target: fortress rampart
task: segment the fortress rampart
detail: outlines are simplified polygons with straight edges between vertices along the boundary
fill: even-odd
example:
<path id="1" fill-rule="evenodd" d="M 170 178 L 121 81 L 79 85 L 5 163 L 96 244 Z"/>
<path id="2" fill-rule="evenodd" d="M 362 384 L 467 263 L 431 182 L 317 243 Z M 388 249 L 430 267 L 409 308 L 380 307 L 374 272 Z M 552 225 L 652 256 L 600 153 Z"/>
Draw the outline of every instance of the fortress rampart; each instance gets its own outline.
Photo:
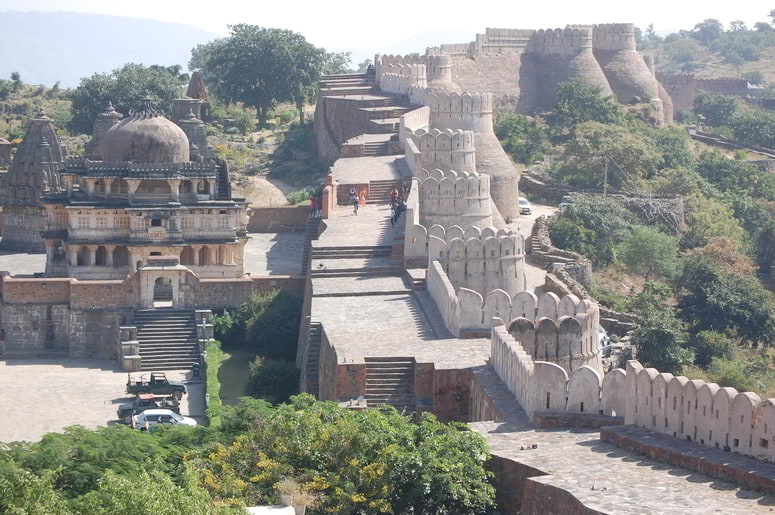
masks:
<path id="1" fill-rule="evenodd" d="M 437 169 L 429 172 L 424 179 L 413 179 L 413 188 L 417 187 L 419 203 L 418 207 L 420 223 L 426 227 L 438 224 L 447 227 L 457 223 L 467 227 L 473 226 L 484 227 L 491 225 L 492 221 L 490 193 L 490 176 L 475 173 L 448 171 L 442 171 Z"/>
<path id="2" fill-rule="evenodd" d="M 592 41 L 592 45 L 595 50 L 600 50 L 619 51 L 623 50 L 636 51 L 635 25 L 630 23 L 613 24 L 601 24 L 593 26 Z"/>
<path id="3" fill-rule="evenodd" d="M 475 226 L 470 227 L 464 231 L 460 226 L 453 226 L 445 230 L 442 226 L 434 225 L 429 230 L 427 255 L 429 260 L 429 268 L 434 261 L 440 263 L 456 291 L 466 288 L 485 296 L 489 291 L 498 289 L 503 290 L 510 296 L 525 290 L 524 251 L 524 241 L 520 235 L 488 227 L 481 229 Z"/>
<path id="4" fill-rule="evenodd" d="M 447 81 L 452 82 L 451 67 L 451 58 L 447 55 L 433 55 L 425 57 L 428 80 Z"/>
<path id="5" fill-rule="evenodd" d="M 429 170 L 439 169 L 443 171 L 454 170 L 472 172 L 476 172 L 475 151 L 475 137 L 473 131 L 455 130 L 448 129 L 444 130 L 433 129 L 429 131 L 421 129 L 416 132 L 410 132 L 409 134 L 420 153 L 420 164 L 422 169 Z M 422 179 L 427 176 L 427 172 L 415 175 Z"/>
<path id="6" fill-rule="evenodd" d="M 436 93 L 424 88 L 412 88 L 409 92 L 410 101 L 414 104 L 428 106 L 430 110 L 430 127 L 441 130 L 450 129 L 454 130 L 458 129 L 469 130 L 479 133 L 493 133 L 493 95 L 488 93 Z"/>
<path id="7" fill-rule="evenodd" d="M 569 374 L 556 364 L 535 360 L 504 325 L 493 327 L 491 364 L 525 411 L 531 418 L 536 411 L 583 412 L 624 417 L 626 424 L 632 424 L 680 439 L 734 452 L 775 463 L 775 450 L 771 444 L 775 422 L 775 399 L 761 400 L 757 394 L 750 392 L 739 392 L 735 389 L 658 371 L 652 368 L 644 368 L 636 361 L 628 361 L 627 370 L 616 369 L 602 376 L 590 367 L 580 367 Z"/>
<path id="8" fill-rule="evenodd" d="M 735 96 L 747 96 L 748 83 L 745 79 L 729 78 L 705 79 L 698 78 L 691 74 L 673 74 L 657 73 L 657 78 L 672 99 L 674 111 L 689 111 L 693 109 L 695 97 L 702 91 Z"/>

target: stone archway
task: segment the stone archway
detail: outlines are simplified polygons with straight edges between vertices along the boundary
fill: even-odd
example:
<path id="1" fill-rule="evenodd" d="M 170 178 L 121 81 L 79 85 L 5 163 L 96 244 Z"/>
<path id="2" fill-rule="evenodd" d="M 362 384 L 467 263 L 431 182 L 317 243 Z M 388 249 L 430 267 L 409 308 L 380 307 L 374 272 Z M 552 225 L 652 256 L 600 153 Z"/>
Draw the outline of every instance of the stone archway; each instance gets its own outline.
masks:
<path id="1" fill-rule="evenodd" d="M 173 292 L 172 279 L 168 277 L 162 276 L 155 279 L 154 284 L 153 299 L 154 307 L 171 306 L 173 301 Z"/>

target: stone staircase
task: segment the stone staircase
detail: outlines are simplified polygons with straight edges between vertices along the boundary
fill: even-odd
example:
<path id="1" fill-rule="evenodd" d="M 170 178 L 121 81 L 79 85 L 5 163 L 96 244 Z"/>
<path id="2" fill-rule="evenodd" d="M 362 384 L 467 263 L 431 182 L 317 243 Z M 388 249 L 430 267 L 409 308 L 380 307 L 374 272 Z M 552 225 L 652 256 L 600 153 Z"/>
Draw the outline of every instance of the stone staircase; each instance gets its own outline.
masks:
<path id="1" fill-rule="evenodd" d="M 310 267 L 311 241 L 318 239 L 319 227 L 321 218 L 317 217 L 313 217 L 309 216 L 305 226 L 304 248 L 302 257 L 301 272 L 301 276 L 306 276 Z"/>
<path id="2" fill-rule="evenodd" d="M 394 189 L 402 193 L 402 185 L 400 180 L 376 180 L 369 182 L 369 195 L 367 201 L 370 204 L 390 204 L 390 192 Z"/>
<path id="3" fill-rule="evenodd" d="M 139 343 L 139 353 L 141 357 L 141 370 L 169 370 L 190 369 L 194 363 L 199 362 L 199 350 L 194 311 L 175 310 L 170 308 L 159 308 L 147 310 L 139 310 L 134 312 L 134 323 L 137 328 L 137 339 Z"/>
<path id="4" fill-rule="evenodd" d="M 230 196 L 230 181 L 228 171 L 224 165 L 219 165 L 218 170 L 217 181 L 217 190 L 216 199 L 223 200 L 227 200 Z"/>
<path id="5" fill-rule="evenodd" d="M 374 89 L 374 82 L 375 78 L 373 74 L 345 74 L 329 75 L 323 76 L 319 82 L 319 96 L 362 95 L 371 94 Z"/>
<path id="6" fill-rule="evenodd" d="M 414 389 L 415 362 L 413 358 L 391 357 L 365 358 L 366 378 L 365 395 L 369 408 L 381 405 L 390 405 L 401 411 L 414 414 L 416 407 L 416 397 Z"/>
<path id="7" fill-rule="evenodd" d="M 319 364 L 320 350 L 322 339 L 322 326 L 320 322 L 314 321 L 310 321 L 307 349 L 307 358 L 305 368 L 305 392 L 313 395 L 319 398 Z"/>
<path id="8" fill-rule="evenodd" d="M 311 277 L 356 277 L 375 276 L 396 275 L 398 271 L 391 261 L 392 246 L 362 246 L 311 248 L 311 255 L 312 266 L 310 270 Z M 336 267 L 336 260 L 352 260 L 352 266 Z M 315 262 L 324 261 L 329 266 L 324 268 L 315 266 Z"/>
<path id="9" fill-rule="evenodd" d="M 384 141 L 382 142 L 368 142 L 363 144 L 363 156 L 385 156 L 389 155 L 389 142 Z"/>

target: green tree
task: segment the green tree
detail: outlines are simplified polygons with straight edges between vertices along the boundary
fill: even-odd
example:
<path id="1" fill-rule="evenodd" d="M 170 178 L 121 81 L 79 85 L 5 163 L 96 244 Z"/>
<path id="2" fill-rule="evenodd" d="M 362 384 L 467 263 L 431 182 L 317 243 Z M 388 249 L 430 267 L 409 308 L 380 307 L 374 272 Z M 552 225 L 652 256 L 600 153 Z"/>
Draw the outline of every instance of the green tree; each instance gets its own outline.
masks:
<path id="1" fill-rule="evenodd" d="M 690 71 L 693 67 L 692 65 L 699 59 L 702 54 L 702 48 L 695 40 L 687 38 L 682 38 L 668 43 L 666 39 L 665 50 L 671 61 L 683 66 L 684 71 Z"/>
<path id="2" fill-rule="evenodd" d="M 672 309 L 665 305 L 669 292 L 661 288 L 654 287 L 648 282 L 642 294 L 637 297 L 634 305 L 638 308 L 636 312 L 640 318 L 638 325 L 632 336 L 632 342 L 637 351 L 637 358 L 645 367 L 653 367 L 662 372 L 678 373 L 683 366 L 691 364 L 694 358 L 693 352 L 687 347 L 688 335 L 682 323 L 675 315 Z"/>
<path id="3" fill-rule="evenodd" d="M 373 63 L 371 59 L 365 59 L 365 60 L 357 65 L 357 70 L 355 70 L 359 73 L 366 73 L 370 65 L 374 64 Z"/>
<path id="4" fill-rule="evenodd" d="M 750 84 L 755 85 L 759 85 L 763 84 L 765 79 L 763 73 L 759 71 L 750 71 L 752 72 L 747 72 L 742 75 L 743 78 L 747 80 Z"/>
<path id="5" fill-rule="evenodd" d="M 561 127 L 572 129 L 577 125 L 585 122 L 592 121 L 607 124 L 615 124 L 622 123 L 626 117 L 625 110 L 611 97 L 602 97 L 600 88 L 576 79 L 558 85 L 555 93 L 556 103 L 552 117 L 553 122 Z"/>
<path id="6" fill-rule="evenodd" d="M 562 182 L 575 186 L 592 189 L 603 189 L 605 177 L 604 169 L 608 169 L 607 179 L 609 188 L 634 190 L 642 187 L 644 179 L 653 175 L 662 161 L 662 155 L 651 139 L 625 127 L 594 122 L 586 122 L 576 127 L 573 138 L 565 146 L 557 173 Z"/>
<path id="7" fill-rule="evenodd" d="M 54 513 L 61 515 L 68 515 L 73 513 L 69 508 L 67 503 L 53 487 L 55 472 L 51 470 L 45 471 L 37 475 L 22 468 L 12 460 L 3 460 L 0 455 L 0 513 L 8 515 L 48 515 Z"/>
<path id="8" fill-rule="evenodd" d="M 679 297 L 678 309 L 681 317 L 691 325 L 694 331 L 711 330 L 721 332 L 733 330 L 742 338 L 755 344 L 771 344 L 775 338 L 775 315 L 766 292 L 755 278 L 726 273 L 721 271 L 700 256 L 693 256 L 687 259 L 676 285 Z"/>
<path id="9" fill-rule="evenodd" d="M 109 469 L 100 480 L 97 489 L 89 492 L 74 502 L 75 512 L 81 515 L 145 514 L 150 515 L 202 515 L 235 513 L 227 508 L 212 505 L 208 493 L 203 489 L 195 485 L 187 473 L 177 482 L 169 475 L 156 470 L 143 471 L 136 477 L 125 477 Z"/>
<path id="10" fill-rule="evenodd" d="M 719 358 L 726 359 L 732 358 L 737 344 L 736 339 L 720 332 L 709 330 L 704 330 L 691 337 L 690 344 L 695 354 L 695 363 L 702 367 L 708 367 L 712 361 Z"/>
<path id="11" fill-rule="evenodd" d="M 642 274 L 647 283 L 654 272 L 663 277 L 668 278 L 676 271 L 678 260 L 678 246 L 676 238 L 665 234 L 651 227 L 640 225 L 633 227 L 629 235 L 618 247 L 617 256 L 630 271 Z"/>
<path id="12" fill-rule="evenodd" d="M 707 46 L 723 34 L 723 25 L 716 19 L 706 19 L 703 22 L 696 24 L 690 35 L 704 45 Z"/>
<path id="13" fill-rule="evenodd" d="M 686 200 L 688 230 L 683 235 L 683 246 L 691 248 L 705 246 L 713 237 L 722 237 L 735 242 L 738 246 L 742 247 L 746 244 L 747 238 L 744 230 L 736 219 L 730 207 L 720 201 L 708 198 L 698 192 L 694 192 Z"/>
<path id="14" fill-rule="evenodd" d="M 175 71 L 178 67 L 144 66 L 140 64 L 129 63 L 109 73 L 100 73 L 82 79 L 78 87 L 71 94 L 71 110 L 72 114 L 71 129 L 78 133 L 90 133 L 97 115 L 103 112 L 108 102 L 112 102 L 118 111 L 126 114 L 141 107 L 142 100 L 146 95 L 150 95 L 156 108 L 167 113 L 171 112 L 172 100 L 181 96 L 183 83 L 180 78 L 180 74 Z"/>
<path id="15" fill-rule="evenodd" d="M 714 126 L 721 126 L 727 124 L 738 109 L 739 102 L 735 97 L 706 92 L 700 92 L 696 97 L 694 103 L 694 112 L 699 115 L 703 116 L 708 124 Z"/>
<path id="16" fill-rule="evenodd" d="M 12 81 L 12 91 L 14 92 L 18 92 L 23 84 L 21 80 L 21 77 L 19 72 L 12 72 L 10 77 Z"/>
<path id="17" fill-rule="evenodd" d="M 259 356 L 250 364 L 250 375 L 246 388 L 246 393 L 254 397 L 264 399 L 274 404 L 285 402 L 293 395 L 298 394 L 299 372 L 294 363 L 290 361 L 266 359 Z"/>
<path id="18" fill-rule="evenodd" d="M 529 165 L 541 160 L 546 152 L 550 147 L 544 128 L 522 115 L 508 112 L 498 116 L 495 128 L 496 134 L 505 149 L 515 161 Z"/>
<path id="19" fill-rule="evenodd" d="M 187 465 L 198 475 L 200 483 L 217 500 L 241 499 L 249 504 L 276 502 L 275 486 L 282 479 L 293 479 L 319 495 L 317 510 L 321 512 L 354 513 L 452 513 L 483 514 L 493 507 L 494 491 L 484 467 L 488 454 L 484 439 L 461 424 L 442 424 L 432 414 L 424 413 L 416 424 L 392 408 L 376 410 L 350 410 L 329 402 L 316 402 L 308 395 L 301 395 L 267 413 L 254 412 L 254 430 L 237 437 L 232 445 L 216 445 L 189 456 Z"/>
<path id="20" fill-rule="evenodd" d="M 324 51 L 309 44 L 302 35 L 289 30 L 265 28 L 244 24 L 230 26 L 230 36 L 195 47 L 192 52 L 192 58 L 189 65 L 191 69 L 201 69 L 212 90 L 226 102 L 241 102 L 245 105 L 256 108 L 259 121 L 265 126 L 269 110 L 278 102 L 290 101 L 301 107 L 320 77 L 326 61 Z"/>
<path id="21" fill-rule="evenodd" d="M 675 127 L 667 127 L 669 128 L 658 129 L 653 132 L 653 139 L 658 149 L 662 154 L 662 160 L 661 167 L 668 168 L 685 168 L 690 169 L 695 167 L 695 159 L 692 151 L 689 137 L 685 130 Z"/>
<path id="22" fill-rule="evenodd" d="M 603 266 L 613 262 L 617 245 L 626 238 L 633 224 L 634 216 L 616 199 L 599 195 L 574 195 L 572 203 L 561 216 L 550 224 L 550 236 L 554 244 L 561 248 L 578 252 L 590 259 L 596 265 Z"/>

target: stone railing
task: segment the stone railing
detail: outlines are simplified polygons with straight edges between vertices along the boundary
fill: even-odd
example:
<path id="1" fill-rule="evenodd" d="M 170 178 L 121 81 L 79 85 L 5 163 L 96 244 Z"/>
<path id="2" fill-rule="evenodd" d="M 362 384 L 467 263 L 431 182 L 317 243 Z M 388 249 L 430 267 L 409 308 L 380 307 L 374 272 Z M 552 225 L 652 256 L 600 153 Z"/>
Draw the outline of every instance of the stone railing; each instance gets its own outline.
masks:
<path id="1" fill-rule="evenodd" d="M 141 357 L 139 351 L 139 342 L 136 335 L 138 331 L 136 326 L 119 326 L 119 341 L 117 354 L 121 364 L 122 370 L 129 372 L 139 371 L 141 367 Z"/>

